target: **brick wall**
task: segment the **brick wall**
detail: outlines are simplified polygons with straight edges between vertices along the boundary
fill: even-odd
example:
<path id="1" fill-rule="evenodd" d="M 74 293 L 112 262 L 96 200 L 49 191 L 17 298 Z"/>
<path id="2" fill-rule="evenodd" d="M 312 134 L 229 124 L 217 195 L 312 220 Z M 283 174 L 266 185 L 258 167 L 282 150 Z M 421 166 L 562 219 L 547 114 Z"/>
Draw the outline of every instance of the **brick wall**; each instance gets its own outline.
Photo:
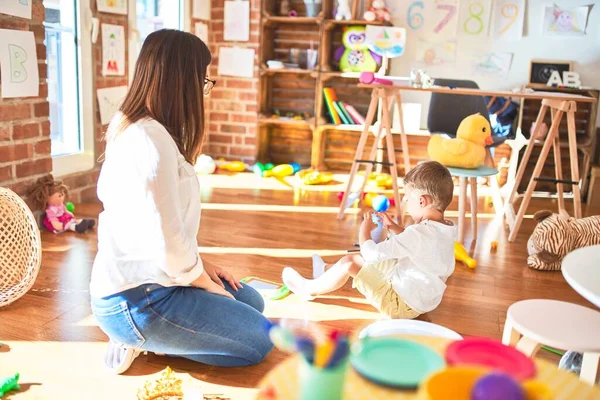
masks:
<path id="1" fill-rule="evenodd" d="M 258 95 L 259 82 L 258 77 L 259 71 L 258 58 L 260 27 L 260 14 L 261 0 L 250 0 L 250 40 L 246 42 L 231 42 L 223 40 L 224 10 L 224 0 L 212 0 L 211 21 L 206 21 L 209 25 L 209 46 L 212 53 L 213 59 L 210 69 L 210 76 L 218 82 L 207 100 L 207 126 L 208 140 L 203 152 L 216 158 L 221 157 L 229 159 L 241 159 L 245 161 L 253 161 L 256 156 L 256 142 Z M 242 78 L 222 76 L 218 76 L 218 55 L 220 46 L 230 47 L 234 45 L 238 47 L 251 48 L 256 51 L 254 77 L 250 78 Z M 198 20 L 193 20 L 191 25 L 193 30 L 194 24 Z"/>
<path id="2" fill-rule="evenodd" d="M 38 65 L 40 74 L 40 96 L 35 98 L 0 99 L 0 186 L 8 187 L 23 196 L 28 186 L 36 179 L 52 171 L 51 149 L 50 138 L 49 105 L 46 99 L 47 95 L 46 48 L 43 42 L 45 34 L 42 23 L 46 14 L 41 0 L 33 0 L 33 14 L 31 20 L 0 14 L 0 28 L 9 29 L 30 30 L 34 32 L 37 46 Z M 100 33 L 97 43 L 93 45 L 94 69 L 94 95 L 93 112 L 94 118 L 95 156 L 97 160 L 104 150 L 103 136 L 105 128 L 101 124 L 95 93 L 97 88 L 127 85 L 127 64 L 125 77 L 102 77 L 102 37 Z M 96 184 L 101 164 L 96 163 L 95 167 L 91 170 L 70 175 L 60 178 L 70 187 L 71 201 L 76 203 L 96 199 Z M 98 13 L 95 0 L 89 0 L 94 16 L 100 19 L 100 23 L 107 23 L 125 26 L 125 35 L 127 39 L 127 16 Z M 126 46 L 126 65 L 128 59 Z"/>
<path id="3" fill-rule="evenodd" d="M 0 99 L 0 185 L 9 187 L 21 195 L 31 181 L 52 170 L 52 161 L 50 157 L 50 140 L 49 105 L 46 99 L 48 91 L 46 82 L 47 72 L 45 60 L 46 56 L 46 48 L 44 44 L 45 32 L 42 22 L 45 16 L 42 0 L 34 0 L 32 7 L 32 20 L 0 14 L 0 28 L 5 29 L 32 31 L 35 36 L 40 80 L 39 97 Z"/>

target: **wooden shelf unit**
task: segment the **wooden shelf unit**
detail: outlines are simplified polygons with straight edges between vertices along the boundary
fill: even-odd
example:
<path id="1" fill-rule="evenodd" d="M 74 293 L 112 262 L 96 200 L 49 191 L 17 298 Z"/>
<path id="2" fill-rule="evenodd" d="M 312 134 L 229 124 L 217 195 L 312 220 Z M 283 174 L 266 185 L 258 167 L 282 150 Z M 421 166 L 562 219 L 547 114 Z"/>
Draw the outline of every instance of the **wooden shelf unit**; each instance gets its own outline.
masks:
<path id="1" fill-rule="evenodd" d="M 349 103 L 365 116 L 370 100 L 371 90 L 357 88 L 359 73 L 341 73 L 333 61 L 335 50 L 340 46 L 343 29 L 348 26 L 361 25 L 391 25 L 383 22 L 368 22 L 363 20 L 337 21 L 332 17 L 335 0 L 323 0 L 321 13 L 316 17 L 306 17 L 306 10 L 303 0 L 290 0 L 291 8 L 298 12 L 298 17 L 278 16 L 281 0 L 263 0 L 262 7 L 260 61 L 260 96 L 257 146 L 258 150 L 258 160 L 262 162 L 284 163 L 297 162 L 304 166 L 310 165 L 322 169 L 334 169 L 351 164 L 353 156 L 349 150 L 343 151 L 344 159 L 330 163 L 324 162 L 327 152 L 335 152 L 336 142 L 326 143 L 323 150 L 315 148 L 321 145 L 319 137 L 329 136 L 340 138 L 338 134 L 349 134 L 348 149 L 356 147 L 357 135 L 362 129 L 362 125 L 336 125 L 331 122 L 324 103 L 323 90 L 326 86 L 335 88 L 339 100 Z M 313 70 L 299 69 L 268 69 L 266 62 L 270 60 L 288 60 L 289 48 L 307 49 L 312 47 L 318 51 L 317 69 Z M 307 112 L 311 117 L 305 120 L 286 120 L 272 117 L 274 109 L 278 109 L 283 117 L 289 112 L 298 113 Z"/>

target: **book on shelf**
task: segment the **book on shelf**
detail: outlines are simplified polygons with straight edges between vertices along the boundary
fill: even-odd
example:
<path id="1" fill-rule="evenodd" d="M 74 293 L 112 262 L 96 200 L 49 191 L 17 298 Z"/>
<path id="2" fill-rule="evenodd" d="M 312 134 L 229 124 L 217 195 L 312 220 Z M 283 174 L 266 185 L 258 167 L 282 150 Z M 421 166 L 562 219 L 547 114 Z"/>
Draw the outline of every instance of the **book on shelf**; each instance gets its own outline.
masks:
<path id="1" fill-rule="evenodd" d="M 344 103 L 344 106 L 346 111 L 351 117 L 354 120 L 355 124 L 362 125 L 366 124 L 365 123 L 365 119 L 353 106 L 346 103 Z"/>
<path id="2" fill-rule="evenodd" d="M 365 121 L 364 117 L 352 106 L 347 103 L 338 100 L 336 92 L 333 88 L 323 88 L 326 107 L 332 122 L 336 125 L 346 124 L 351 125 L 363 125 Z"/>
<path id="3" fill-rule="evenodd" d="M 332 88 L 323 88 L 325 103 L 332 121 L 334 124 L 339 125 L 343 123 L 335 108 L 334 103 L 337 99 L 337 96 L 335 92 Z"/>
<path id="4" fill-rule="evenodd" d="M 344 105 L 343 107 L 343 102 L 339 101 L 334 101 L 333 104 L 335 109 L 343 123 L 344 124 L 354 124 L 354 122 L 351 117 L 348 116 L 350 115 L 346 115 Z"/>

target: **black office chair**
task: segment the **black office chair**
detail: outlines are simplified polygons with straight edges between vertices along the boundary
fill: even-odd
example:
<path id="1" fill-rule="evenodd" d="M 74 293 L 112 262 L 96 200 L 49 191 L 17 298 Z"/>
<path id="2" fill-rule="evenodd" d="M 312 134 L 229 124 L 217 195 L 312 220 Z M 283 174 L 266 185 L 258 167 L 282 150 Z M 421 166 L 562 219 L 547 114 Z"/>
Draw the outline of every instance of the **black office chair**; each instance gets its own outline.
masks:
<path id="1" fill-rule="evenodd" d="M 479 113 L 485 117 L 489 123 L 489 111 L 484 97 L 480 96 L 460 95 L 437 93 L 432 93 L 429 109 L 427 123 L 428 129 L 431 134 L 445 134 L 452 138 L 456 137 L 456 132 L 462 120 L 468 116 L 474 114 Z M 461 88 L 479 89 L 477 82 L 466 80 L 435 78 L 434 85 L 441 86 Z M 497 136 L 492 136 L 494 143 L 489 147 L 494 147 L 504 142 L 507 137 Z"/>

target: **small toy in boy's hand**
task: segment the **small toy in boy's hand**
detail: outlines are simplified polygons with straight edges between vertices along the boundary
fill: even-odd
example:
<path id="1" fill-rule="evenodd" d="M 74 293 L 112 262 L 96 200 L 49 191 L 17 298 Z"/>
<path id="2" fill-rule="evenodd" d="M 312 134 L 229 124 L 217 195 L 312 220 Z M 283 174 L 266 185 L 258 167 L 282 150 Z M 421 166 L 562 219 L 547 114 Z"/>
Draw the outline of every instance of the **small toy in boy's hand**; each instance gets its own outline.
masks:
<path id="1" fill-rule="evenodd" d="M 1 398 L 10 391 L 15 390 L 19 390 L 20 388 L 18 381 L 19 377 L 19 373 L 17 373 L 12 377 L 0 379 L 0 398 Z"/>
<path id="2" fill-rule="evenodd" d="M 69 230 L 82 233 L 95 226 L 95 219 L 77 219 L 63 202 L 68 196 L 68 187 L 60 181 L 55 181 L 52 175 L 49 174 L 37 180 L 30 188 L 27 195 L 34 205 L 40 211 L 45 210 L 45 215 L 43 223 L 47 229 L 56 234 Z"/>

